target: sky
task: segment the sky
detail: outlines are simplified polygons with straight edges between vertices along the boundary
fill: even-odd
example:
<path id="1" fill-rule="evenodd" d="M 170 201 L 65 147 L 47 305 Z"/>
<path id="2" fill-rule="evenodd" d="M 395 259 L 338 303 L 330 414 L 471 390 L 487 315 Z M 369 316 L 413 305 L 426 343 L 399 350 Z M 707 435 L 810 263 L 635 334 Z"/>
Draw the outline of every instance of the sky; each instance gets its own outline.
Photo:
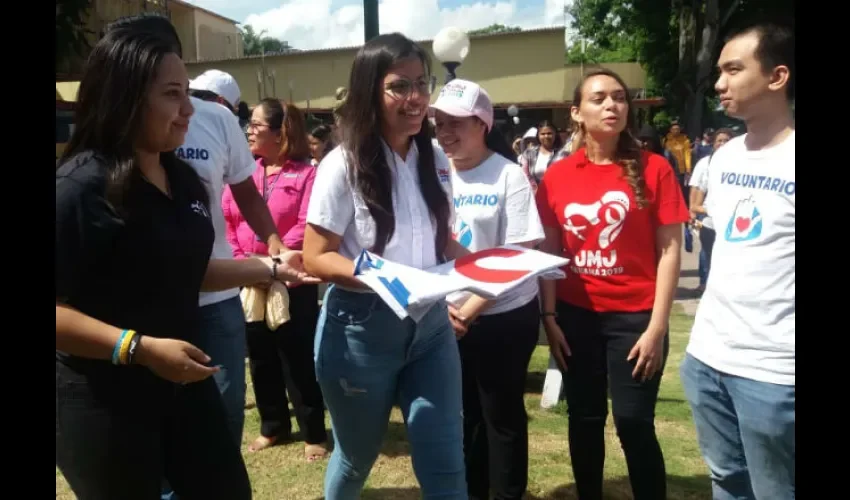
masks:
<path id="1" fill-rule="evenodd" d="M 256 32 L 266 31 L 267 35 L 286 41 L 294 48 L 305 50 L 358 45 L 363 43 L 363 13 L 362 0 L 252 0 L 248 2 L 238 2 L 231 0 L 185 0 L 194 4 L 253 27 Z M 482 28 L 496 23 L 529 29 L 564 25 L 563 7 L 572 0 L 379 0 L 380 33 L 398 31 L 416 40 L 432 38 L 444 26 L 454 26 L 467 30 Z"/>

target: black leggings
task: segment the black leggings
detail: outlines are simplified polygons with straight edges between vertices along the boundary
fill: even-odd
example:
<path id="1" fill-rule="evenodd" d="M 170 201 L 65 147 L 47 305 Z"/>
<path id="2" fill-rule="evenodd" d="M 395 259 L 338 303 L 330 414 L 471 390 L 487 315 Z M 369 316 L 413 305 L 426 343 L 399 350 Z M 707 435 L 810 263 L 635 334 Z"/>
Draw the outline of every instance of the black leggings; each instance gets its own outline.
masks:
<path id="1" fill-rule="evenodd" d="M 651 312 L 619 313 L 599 313 L 558 301 L 558 323 L 564 333 L 572 354 L 566 359 L 568 371 L 564 374 L 565 390 L 569 419 L 569 446 L 578 495 L 581 500 L 601 500 L 602 493 L 605 446 L 604 431 L 608 407 L 607 396 L 610 389 L 615 426 L 625 455 L 632 489 L 635 500 L 662 500 L 666 498 L 666 473 L 663 455 L 654 428 L 655 407 L 662 374 L 661 370 L 643 384 L 631 377 L 636 361 L 627 361 L 628 354 L 649 323 Z M 670 347 L 668 336 L 664 335 L 664 364 Z"/>
<path id="2" fill-rule="evenodd" d="M 528 470 L 528 421 L 524 400 L 528 366 L 539 336 L 539 306 L 536 298 L 524 306 L 502 313 L 480 316 L 459 343 L 462 367 L 464 430 L 464 447 L 469 500 L 488 499 L 492 490 L 494 500 L 521 500 L 527 486 Z"/>
<path id="3" fill-rule="evenodd" d="M 56 464 L 79 500 L 150 500 L 160 498 L 163 476 L 182 500 L 245 500 L 253 497 L 248 476 L 239 448 L 232 438 L 220 393 L 213 378 L 184 386 L 168 383 L 141 367 L 113 367 L 107 363 L 87 373 L 77 371 L 56 360 Z"/>

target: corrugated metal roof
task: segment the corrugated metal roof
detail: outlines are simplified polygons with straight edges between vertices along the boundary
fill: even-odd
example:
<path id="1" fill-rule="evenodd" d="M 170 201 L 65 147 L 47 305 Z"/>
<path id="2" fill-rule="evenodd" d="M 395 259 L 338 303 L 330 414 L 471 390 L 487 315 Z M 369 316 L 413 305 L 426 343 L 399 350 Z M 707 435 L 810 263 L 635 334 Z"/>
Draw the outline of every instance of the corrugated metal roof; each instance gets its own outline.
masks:
<path id="1" fill-rule="evenodd" d="M 232 58 L 227 58 L 207 59 L 189 62 L 190 64 L 195 63 L 212 63 L 231 60 L 246 60 L 266 58 L 281 57 L 296 55 L 323 53 L 356 49 L 362 46 L 362 44 L 327 48 L 304 50 L 298 50 L 284 54 L 263 55 L 255 55 Z M 561 25 L 559 26 L 545 27 L 529 29 L 516 32 L 509 32 L 493 33 L 474 35 L 470 36 L 471 40 L 496 37 L 507 37 L 531 33 L 563 31 L 565 27 Z M 433 38 L 415 41 L 420 44 L 429 44 L 433 42 Z"/>

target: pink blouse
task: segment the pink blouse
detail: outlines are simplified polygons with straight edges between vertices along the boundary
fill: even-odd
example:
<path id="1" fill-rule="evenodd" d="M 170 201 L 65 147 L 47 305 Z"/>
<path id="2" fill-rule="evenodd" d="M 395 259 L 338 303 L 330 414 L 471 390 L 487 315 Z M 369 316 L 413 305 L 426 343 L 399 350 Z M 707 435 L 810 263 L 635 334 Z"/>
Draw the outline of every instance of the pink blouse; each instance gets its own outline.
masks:
<path id="1" fill-rule="evenodd" d="M 282 240 L 287 248 L 298 250 L 302 249 L 308 206 L 317 168 L 306 162 L 287 161 L 279 172 L 269 175 L 266 179 L 265 194 L 263 178 L 265 169 L 262 158 L 256 160 L 257 168 L 252 177 L 258 190 L 264 197 Z M 232 247 L 234 258 L 245 258 L 255 254 L 268 256 L 268 248 L 265 242 L 260 241 L 241 213 L 228 186 L 223 193 L 222 207 L 226 223 L 227 238 Z"/>

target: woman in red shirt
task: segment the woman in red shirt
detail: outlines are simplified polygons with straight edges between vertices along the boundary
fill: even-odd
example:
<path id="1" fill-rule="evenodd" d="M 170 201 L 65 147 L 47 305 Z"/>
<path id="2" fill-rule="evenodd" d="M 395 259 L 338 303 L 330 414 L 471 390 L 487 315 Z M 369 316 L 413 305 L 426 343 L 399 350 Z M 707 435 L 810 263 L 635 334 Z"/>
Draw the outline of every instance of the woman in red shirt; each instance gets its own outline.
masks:
<path id="1" fill-rule="evenodd" d="M 612 71 L 602 70 L 587 74 L 575 90 L 570 114 L 575 124 L 576 152 L 549 167 L 537 191 L 538 210 L 546 233 L 545 249 L 569 258 L 564 281 L 541 280 L 544 323 L 551 351 L 563 372 L 568 409 L 570 450 L 579 499 L 601 499 L 605 448 L 604 429 L 607 416 L 607 392 L 610 387 L 615 425 L 625 454 L 635 500 L 666 499 L 666 476 L 663 456 L 654 429 L 654 409 L 668 349 L 668 320 L 679 274 L 682 224 L 688 220 L 688 213 L 673 168 L 662 156 L 641 150 L 631 131 L 635 127 L 626 83 Z"/>
<path id="2" fill-rule="evenodd" d="M 279 442 L 290 440 L 292 431 L 287 391 L 292 400 L 298 424 L 305 441 L 305 455 L 309 462 L 327 455 L 323 399 L 314 371 L 313 345 L 319 312 L 317 285 L 288 286 L 290 320 L 272 332 L 264 321 L 246 323 L 246 332 L 250 371 L 261 422 L 260 435 L 249 447 L 249 451 L 258 451 Z M 248 128 L 248 140 L 253 154 L 258 157 L 253 180 L 268 206 L 286 248 L 300 250 L 303 244 L 307 210 L 317 169 L 309 163 L 309 147 L 304 114 L 293 105 L 269 98 L 261 101 L 254 110 Z M 222 205 L 227 227 L 227 236 L 236 259 L 268 254 L 268 247 L 253 231 L 241 213 L 228 186 L 223 194 Z"/>

